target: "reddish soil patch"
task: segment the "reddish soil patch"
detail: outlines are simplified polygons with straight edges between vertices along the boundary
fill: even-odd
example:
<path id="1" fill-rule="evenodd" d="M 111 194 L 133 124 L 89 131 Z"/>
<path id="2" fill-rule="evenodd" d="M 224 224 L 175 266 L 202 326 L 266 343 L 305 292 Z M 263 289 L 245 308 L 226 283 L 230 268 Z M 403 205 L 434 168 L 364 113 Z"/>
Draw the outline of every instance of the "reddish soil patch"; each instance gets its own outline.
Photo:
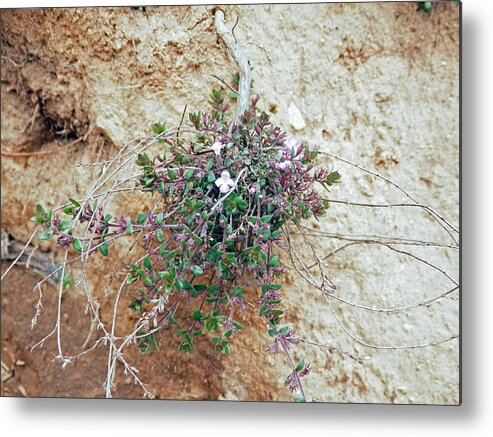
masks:
<path id="1" fill-rule="evenodd" d="M 53 336 L 46 341 L 43 347 L 31 351 L 31 347 L 54 328 L 57 290 L 51 285 L 44 287 L 43 310 L 35 329 L 31 331 L 31 322 L 38 297 L 32 290 L 39 278 L 32 275 L 25 269 L 14 267 L 2 284 L 2 363 L 6 365 L 11 376 L 2 383 L 1 396 L 58 397 L 80 397 L 95 398 L 104 396 L 103 383 L 106 377 L 107 349 L 103 347 L 98 348 L 64 368 L 53 358 L 57 355 L 56 340 Z M 223 368 L 220 357 L 207 339 L 196 339 L 194 354 L 185 356 L 177 351 L 177 345 L 174 338 L 163 344 L 170 336 L 161 336 L 159 351 L 152 351 L 141 357 L 135 347 L 126 350 L 126 359 L 140 371 L 139 376 L 157 398 L 164 399 L 217 399 L 222 392 L 221 375 Z M 86 298 L 70 292 L 64 293 L 62 311 L 62 344 L 66 355 L 79 353 L 89 331 L 89 317 L 83 313 Z M 119 367 L 115 379 L 117 387 L 113 395 L 120 398 L 142 398 L 143 392 Z M 134 322 L 129 315 L 123 322 L 130 331 Z M 109 309 L 102 308 L 102 316 Z"/>

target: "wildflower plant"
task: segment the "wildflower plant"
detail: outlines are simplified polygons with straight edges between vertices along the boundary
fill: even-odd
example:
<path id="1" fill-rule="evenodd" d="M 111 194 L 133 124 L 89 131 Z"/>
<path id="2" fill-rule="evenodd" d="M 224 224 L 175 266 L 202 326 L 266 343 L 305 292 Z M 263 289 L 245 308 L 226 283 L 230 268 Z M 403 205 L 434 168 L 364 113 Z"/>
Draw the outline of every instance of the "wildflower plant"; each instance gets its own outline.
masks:
<path id="1" fill-rule="evenodd" d="M 279 127 L 272 124 L 267 113 L 257 109 L 257 99 L 253 99 L 238 123 L 232 120 L 222 92 L 214 90 L 211 96 L 212 111 L 208 113 L 197 112 L 189 115 L 193 129 L 186 134 L 167 130 L 165 125 L 154 125 L 153 130 L 160 145 L 160 152 L 151 157 L 146 151 L 137 154 L 135 165 L 139 169 L 138 188 L 143 195 L 157 199 L 156 207 L 150 211 L 142 211 L 136 216 L 113 216 L 102 203 L 82 204 L 72 198 L 61 214 L 48 212 L 39 204 L 33 221 L 46 227 L 40 239 L 54 238 L 60 247 L 72 245 L 74 250 L 92 256 L 108 256 L 116 239 L 140 233 L 147 253 L 143 258 L 130 264 L 125 284 L 134 291 L 128 307 L 140 316 L 136 326 L 137 346 L 143 354 L 152 348 L 157 349 L 156 337 L 164 330 L 174 328 L 182 340 L 177 346 L 181 352 L 193 353 L 194 337 L 208 335 L 215 350 L 226 355 L 231 354 L 233 339 L 244 328 L 237 319 L 240 313 L 253 306 L 264 321 L 273 343 L 267 347 L 268 352 L 287 354 L 293 368 L 287 382 L 290 388 L 300 392 L 299 400 L 305 400 L 300 378 L 309 373 L 309 366 L 302 361 L 296 364 L 292 361 L 289 350 L 300 341 L 284 321 L 281 289 L 284 270 L 280 262 L 279 251 L 286 247 L 286 224 L 322 217 L 329 207 L 315 184 L 327 189 L 341 180 L 339 172 L 315 168 L 317 151 L 290 137 Z M 190 320 L 178 320 L 176 313 L 179 306 L 189 307 Z"/>

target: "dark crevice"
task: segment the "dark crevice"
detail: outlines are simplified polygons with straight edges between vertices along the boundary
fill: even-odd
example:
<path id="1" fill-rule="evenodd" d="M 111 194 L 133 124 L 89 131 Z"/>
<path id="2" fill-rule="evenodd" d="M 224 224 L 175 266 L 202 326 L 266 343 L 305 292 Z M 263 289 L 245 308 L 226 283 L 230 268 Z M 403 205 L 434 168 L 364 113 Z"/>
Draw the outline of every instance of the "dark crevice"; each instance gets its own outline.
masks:
<path id="1" fill-rule="evenodd" d="M 16 263 L 16 266 L 21 266 L 26 268 L 33 274 L 42 278 L 46 277 L 60 267 L 54 260 L 52 251 L 41 251 L 31 244 L 25 248 L 25 244 L 18 241 L 1 228 L 1 248 L 0 265 L 13 263 L 22 252 L 22 254 Z M 58 273 L 47 279 L 54 284 L 57 284 L 60 279 L 60 274 Z"/>

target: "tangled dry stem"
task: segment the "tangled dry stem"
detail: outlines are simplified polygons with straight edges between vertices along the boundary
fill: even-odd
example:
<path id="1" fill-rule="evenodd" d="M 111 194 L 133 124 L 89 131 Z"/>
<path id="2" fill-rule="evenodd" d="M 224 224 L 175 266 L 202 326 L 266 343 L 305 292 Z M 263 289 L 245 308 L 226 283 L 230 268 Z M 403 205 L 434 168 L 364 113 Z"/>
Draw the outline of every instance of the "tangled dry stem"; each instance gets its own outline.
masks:
<path id="1" fill-rule="evenodd" d="M 459 283 L 447 272 L 429 260 L 398 248 L 401 244 L 426 248 L 440 247 L 457 252 L 460 246 L 454 243 L 458 235 L 449 244 L 432 241 L 403 239 L 399 237 L 379 236 L 357 236 L 333 234 L 322 231 L 314 231 L 302 225 L 297 225 L 290 228 L 285 227 L 284 231 L 288 247 L 287 251 L 290 263 L 286 263 L 286 267 L 291 268 L 314 289 L 320 292 L 332 315 L 343 332 L 356 343 L 370 349 L 387 349 L 394 350 L 433 347 L 458 338 L 458 333 L 453 333 L 445 338 L 422 343 L 403 345 L 391 345 L 371 344 L 357 337 L 341 320 L 333 306 L 334 301 L 356 309 L 380 313 L 395 313 L 404 312 L 417 308 L 425 309 L 442 300 L 457 297 L 459 290 Z M 146 398 L 153 396 L 147 386 L 140 380 L 137 369 L 124 358 L 123 349 L 138 340 L 138 332 L 144 326 L 144 321 L 135 328 L 129 335 L 116 336 L 116 323 L 120 300 L 125 288 L 126 274 L 114 295 L 113 316 L 109 324 L 102 323 L 99 313 L 100 304 L 92 293 L 87 265 L 89 252 L 84 245 L 82 251 L 78 256 L 69 259 L 67 250 L 62 265 L 55 269 L 36 284 L 39 295 L 35 310 L 36 314 L 33 320 L 33 328 L 42 309 L 41 285 L 54 276 L 59 278 L 57 314 L 54 326 L 50 333 L 40 340 L 33 348 L 42 346 L 46 340 L 55 335 L 59 359 L 64 366 L 103 345 L 108 347 L 107 377 L 104 386 L 106 396 L 111 398 L 114 387 L 113 382 L 117 363 L 121 363 L 125 372 L 131 375 L 141 387 Z M 439 272 L 452 284 L 451 288 L 419 302 L 387 308 L 367 305 L 350 301 L 335 293 L 335 287 L 329 276 L 327 260 L 336 254 L 354 245 L 372 245 L 379 245 L 399 254 L 404 255 Z M 61 339 L 61 315 L 64 272 L 67 266 L 77 263 L 81 266 L 81 276 L 77 283 L 84 290 L 86 298 L 86 308 L 96 329 L 100 332 L 100 336 L 78 354 L 70 356 L 64 354 Z M 86 196 L 78 201 L 83 205 L 88 205 L 97 199 L 104 205 L 115 195 L 136 191 L 134 184 L 136 176 L 124 177 L 130 165 L 138 155 L 154 145 L 162 138 L 175 135 L 179 128 L 171 128 L 165 134 L 141 139 L 136 139 L 123 147 L 113 159 L 89 165 L 101 169 L 100 175 Z M 336 241 L 344 241 L 343 245 L 327 254 L 319 254 L 311 237 L 318 239 L 322 237 Z M 341 351 L 334 345 L 307 340 L 302 334 L 302 343 L 308 346 L 314 346 L 333 352 Z M 20 259 L 38 232 L 38 227 L 19 254 L 2 276 L 2 281 L 10 270 Z M 438 213 L 434 213 L 435 220 L 442 228 L 446 227 L 451 232 L 455 232 L 455 228 Z M 433 209 L 417 202 L 405 206 L 419 208 L 428 214 Z M 308 248 L 308 252 L 293 241 L 293 236 L 301 236 Z M 314 261 L 308 264 L 299 252 L 309 253 Z M 356 208 L 363 206 L 353 201 L 337 201 Z M 387 204 L 385 208 L 401 208 L 404 204 Z M 364 204 L 368 208 L 381 208 L 382 204 Z M 342 351 L 341 356 L 354 357 L 350 352 Z M 53 209 L 57 212 L 69 204 L 64 204 Z M 356 166 L 360 171 L 364 171 L 362 166 Z M 408 193 L 403 188 L 399 187 L 401 192 Z M 138 234 L 135 244 L 141 236 Z M 95 245 L 91 250 L 99 246 Z M 395 186 L 394 182 L 388 181 Z"/>

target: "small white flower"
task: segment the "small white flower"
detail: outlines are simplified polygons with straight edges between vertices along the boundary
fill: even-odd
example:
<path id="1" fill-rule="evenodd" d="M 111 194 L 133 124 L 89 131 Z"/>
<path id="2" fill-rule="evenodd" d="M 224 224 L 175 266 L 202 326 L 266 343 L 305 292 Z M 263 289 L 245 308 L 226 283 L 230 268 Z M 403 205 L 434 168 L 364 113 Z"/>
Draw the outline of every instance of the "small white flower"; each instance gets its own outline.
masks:
<path id="1" fill-rule="evenodd" d="M 229 170 L 223 170 L 219 179 L 218 177 L 215 182 L 215 186 L 219 187 L 219 191 L 224 194 L 228 192 L 235 186 L 235 182 L 231 177 L 228 171 Z"/>
<path id="2" fill-rule="evenodd" d="M 225 147 L 225 145 L 217 141 L 213 143 L 213 145 L 209 148 L 213 150 L 216 156 L 218 156 L 221 154 L 221 150 Z"/>

